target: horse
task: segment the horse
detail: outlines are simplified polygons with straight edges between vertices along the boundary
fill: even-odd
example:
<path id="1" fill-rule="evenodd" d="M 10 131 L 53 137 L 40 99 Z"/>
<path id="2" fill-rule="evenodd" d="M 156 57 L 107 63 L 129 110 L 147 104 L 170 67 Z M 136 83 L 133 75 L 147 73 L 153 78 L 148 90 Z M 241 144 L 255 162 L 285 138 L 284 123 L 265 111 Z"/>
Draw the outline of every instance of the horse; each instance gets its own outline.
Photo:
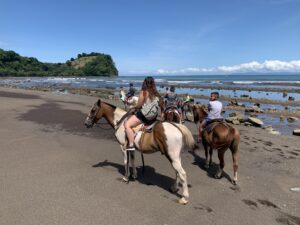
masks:
<path id="1" fill-rule="evenodd" d="M 185 146 L 195 149 L 196 145 L 193 137 L 189 129 L 185 126 L 181 124 L 176 124 L 168 122 L 163 122 L 157 121 L 151 132 L 144 132 L 139 129 L 143 125 L 139 125 L 134 142 L 137 150 L 143 153 L 153 153 L 159 151 L 168 159 L 176 173 L 176 178 L 174 183 L 170 189 L 174 192 L 177 192 L 179 183 L 181 183 L 183 190 L 182 196 L 179 200 L 179 204 L 187 204 L 189 196 L 186 173 L 181 164 L 181 152 Z M 99 119 L 104 118 L 111 126 L 115 131 L 115 135 L 120 145 L 124 159 L 125 171 L 125 178 L 129 179 L 129 155 L 126 153 L 130 152 L 132 168 L 133 170 L 133 177 L 137 178 L 137 172 L 134 163 L 134 151 L 130 151 L 126 152 L 126 146 L 127 142 L 125 133 L 124 122 L 128 114 L 123 110 L 111 104 L 104 102 L 99 99 L 94 105 L 90 111 L 85 121 L 86 128 L 91 128 Z"/>
<path id="2" fill-rule="evenodd" d="M 207 127 L 203 130 L 202 135 L 202 143 L 204 147 L 206 160 L 205 167 L 208 169 L 212 164 L 212 159 L 213 149 L 218 150 L 219 166 L 217 173 L 215 174 L 215 178 L 219 179 L 222 177 L 223 171 L 225 165 L 224 156 L 225 153 L 228 148 L 231 150 L 233 162 L 233 167 L 234 175 L 232 180 L 231 178 L 233 184 L 237 184 L 238 159 L 238 155 L 240 139 L 240 134 L 238 129 L 226 123 L 222 122 L 215 121 L 207 125 Z M 200 124 L 207 115 L 207 113 L 204 109 L 202 105 L 196 105 L 193 107 L 194 121 L 195 123 L 200 122 Z M 210 158 L 208 161 L 208 147 L 209 151 Z"/>
<path id="3" fill-rule="evenodd" d="M 189 101 L 187 101 L 179 100 L 177 103 L 178 108 L 180 108 L 182 113 L 183 120 L 187 120 L 189 121 L 188 117 L 187 116 L 187 112 L 191 112 L 192 114 L 193 110 L 193 104 L 194 106 L 193 102 Z"/>
<path id="4" fill-rule="evenodd" d="M 178 123 L 182 123 L 180 114 L 177 109 L 178 108 L 172 107 L 168 109 L 165 112 L 165 117 L 164 115 L 165 121 L 166 121 Z"/>
<path id="5" fill-rule="evenodd" d="M 124 105 L 125 110 L 127 111 L 132 107 L 136 105 L 138 101 L 138 97 L 137 96 L 133 96 L 128 98 L 127 99 L 126 94 L 124 90 L 120 90 L 120 98 Z"/>

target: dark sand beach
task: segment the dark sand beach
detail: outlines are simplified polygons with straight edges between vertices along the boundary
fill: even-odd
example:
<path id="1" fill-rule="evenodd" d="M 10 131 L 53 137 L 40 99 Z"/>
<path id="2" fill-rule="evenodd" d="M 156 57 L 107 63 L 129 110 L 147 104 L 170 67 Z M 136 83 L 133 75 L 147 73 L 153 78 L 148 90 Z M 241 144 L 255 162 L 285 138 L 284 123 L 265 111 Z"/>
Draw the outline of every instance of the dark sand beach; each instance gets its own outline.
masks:
<path id="1" fill-rule="evenodd" d="M 229 178 L 232 174 L 232 163 L 230 151 L 226 153 L 225 176 L 219 180 L 212 178 L 218 162 L 216 152 L 214 152 L 214 166 L 207 171 L 204 167 L 204 152 L 202 144 L 194 154 L 186 150 L 182 154 L 182 164 L 187 173 L 190 194 L 189 205 L 183 206 L 177 203 L 178 195 L 170 193 L 167 188 L 173 183 L 174 173 L 167 159 L 159 153 L 145 156 L 146 172 L 142 177 L 140 157 L 137 153 L 137 161 L 139 176 L 137 181 L 126 184 L 120 181 L 123 171 L 123 164 L 120 149 L 109 126 L 102 120 L 100 126 L 92 129 L 85 129 L 83 122 L 88 112 L 98 97 L 75 94 L 68 95 L 56 93 L 0 87 L 0 162 L 1 168 L 0 179 L 1 187 L 0 224 L 26 225 L 30 224 L 99 225 L 140 224 L 147 225 L 220 224 L 224 225 L 257 224 L 300 224 L 300 192 L 291 191 L 291 188 L 300 187 L 300 149 L 298 136 L 273 135 L 262 129 L 237 125 L 241 133 L 241 139 L 239 159 L 239 178 L 237 186 L 232 185 Z M 185 122 L 196 138 L 197 133 L 196 124 Z M 111 103 L 121 106 L 121 101 L 105 99 Z"/>

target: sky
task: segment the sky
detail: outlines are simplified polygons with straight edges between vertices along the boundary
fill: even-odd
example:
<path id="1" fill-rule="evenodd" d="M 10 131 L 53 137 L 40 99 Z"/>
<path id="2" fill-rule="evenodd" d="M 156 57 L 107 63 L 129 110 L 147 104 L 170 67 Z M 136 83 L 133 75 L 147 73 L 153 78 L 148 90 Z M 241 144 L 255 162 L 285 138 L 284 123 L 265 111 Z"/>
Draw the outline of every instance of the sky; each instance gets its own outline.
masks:
<path id="1" fill-rule="evenodd" d="M 7 50 L 12 50 L 24 56 L 34 57 L 43 62 L 64 62 L 80 53 L 99 52 L 111 55 L 121 75 L 164 75 L 223 74 L 257 72 L 300 72 L 300 0 L 76 0 L 18 0 L 0 0 L 0 48 Z"/>

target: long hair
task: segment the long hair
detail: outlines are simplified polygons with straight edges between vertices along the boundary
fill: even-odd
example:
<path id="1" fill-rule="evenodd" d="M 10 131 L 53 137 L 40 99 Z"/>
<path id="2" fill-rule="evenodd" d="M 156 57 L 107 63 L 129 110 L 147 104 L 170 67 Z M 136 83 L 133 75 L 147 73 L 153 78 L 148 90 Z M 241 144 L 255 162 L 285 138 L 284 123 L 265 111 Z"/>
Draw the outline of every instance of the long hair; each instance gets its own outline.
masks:
<path id="1" fill-rule="evenodd" d="M 149 76 L 145 78 L 142 85 L 142 91 L 147 91 L 149 95 L 149 97 L 152 101 L 153 99 L 153 98 L 157 97 L 159 98 L 160 106 L 162 109 L 163 107 L 163 100 L 159 93 L 158 92 L 156 88 L 155 81 L 153 77 Z"/>

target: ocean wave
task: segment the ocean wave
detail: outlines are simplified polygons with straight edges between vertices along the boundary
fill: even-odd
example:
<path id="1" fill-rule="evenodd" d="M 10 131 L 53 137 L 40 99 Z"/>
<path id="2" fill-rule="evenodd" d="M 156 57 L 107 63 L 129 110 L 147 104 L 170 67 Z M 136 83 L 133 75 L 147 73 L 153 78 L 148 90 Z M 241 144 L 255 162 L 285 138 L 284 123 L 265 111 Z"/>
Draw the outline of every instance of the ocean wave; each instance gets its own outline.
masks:
<path id="1" fill-rule="evenodd" d="M 101 79 L 89 79 L 86 81 L 91 82 L 101 82 L 105 80 Z"/>
<path id="2" fill-rule="evenodd" d="M 250 81 L 234 81 L 231 83 L 236 84 L 253 84 L 258 82 Z"/>
<path id="3" fill-rule="evenodd" d="M 166 82 L 170 83 L 174 83 L 177 84 L 178 83 L 182 84 L 183 82 L 183 84 L 187 83 L 185 84 L 190 83 L 197 82 L 195 81 L 176 81 L 170 80 Z M 197 83 L 199 83 L 198 80 Z"/>

